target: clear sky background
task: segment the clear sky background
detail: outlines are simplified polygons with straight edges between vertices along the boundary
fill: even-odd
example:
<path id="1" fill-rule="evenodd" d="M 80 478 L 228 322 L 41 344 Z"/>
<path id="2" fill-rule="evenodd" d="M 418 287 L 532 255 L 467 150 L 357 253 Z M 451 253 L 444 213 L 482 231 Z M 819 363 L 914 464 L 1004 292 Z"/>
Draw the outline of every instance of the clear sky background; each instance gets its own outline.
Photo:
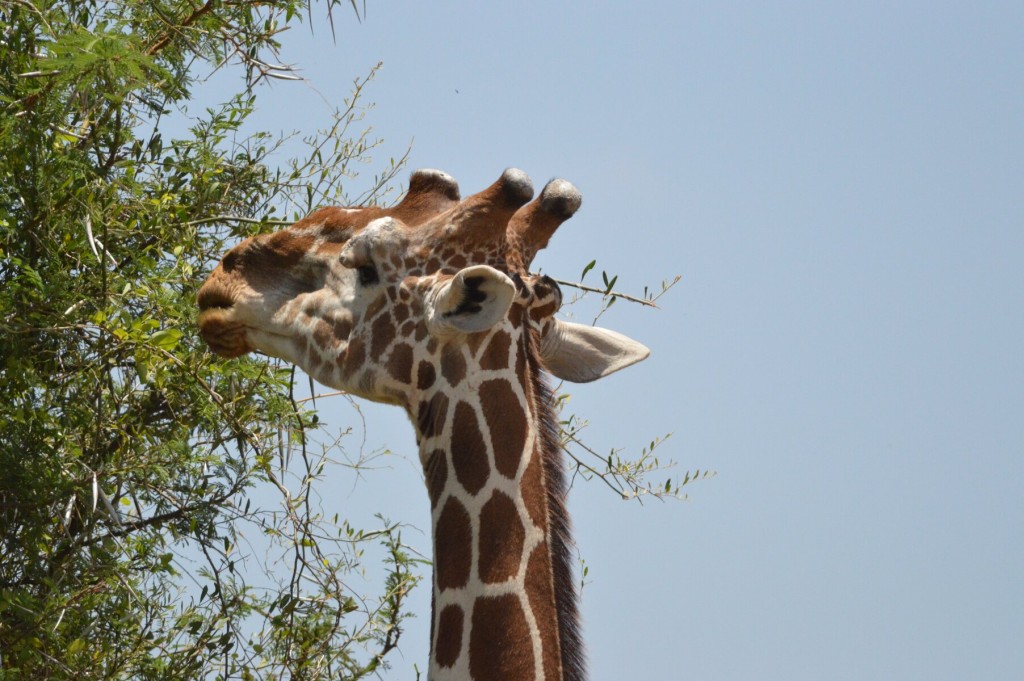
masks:
<path id="1" fill-rule="evenodd" d="M 283 58 L 299 65 L 311 85 L 278 83 L 262 95 L 261 125 L 277 130 L 323 128 L 357 77 L 384 61 L 366 99 L 377 104 L 365 120 L 384 141 L 377 169 L 412 145 L 410 167 L 439 167 L 459 179 L 465 196 L 485 187 L 510 165 L 527 170 L 538 188 L 552 176 L 566 177 L 583 191 L 583 207 L 536 263 L 555 276 L 572 280 L 590 260 L 620 276 L 619 288 L 633 292 L 679 273 L 683 279 L 655 313 L 620 302 L 600 322 L 652 347 L 649 361 L 594 384 L 571 387 L 573 408 L 593 421 L 587 436 L 598 449 L 637 445 L 671 431 L 665 451 L 686 468 L 714 469 L 717 477 L 688 487 L 689 502 L 624 504 L 598 483 L 575 485 L 571 499 L 579 547 L 591 570 L 582 605 L 593 679 L 953 680 L 1024 679 L 1024 148 L 1024 4 L 1019 2 L 699 3 L 371 2 L 362 24 L 344 10 L 335 14 L 336 44 L 323 17 L 289 35 Z M 386 446 L 397 454 L 356 486 L 343 470 L 322 490 L 326 509 L 361 519 L 378 512 L 420 528 L 403 536 L 429 553 L 429 512 L 410 426 L 395 408 L 366 406 L 369 447 Z M 420 613 L 385 679 L 406 679 L 426 666 L 429 590 L 426 583 L 412 604 Z M 322 402 L 323 416 L 338 431 L 355 420 L 345 401 Z"/>

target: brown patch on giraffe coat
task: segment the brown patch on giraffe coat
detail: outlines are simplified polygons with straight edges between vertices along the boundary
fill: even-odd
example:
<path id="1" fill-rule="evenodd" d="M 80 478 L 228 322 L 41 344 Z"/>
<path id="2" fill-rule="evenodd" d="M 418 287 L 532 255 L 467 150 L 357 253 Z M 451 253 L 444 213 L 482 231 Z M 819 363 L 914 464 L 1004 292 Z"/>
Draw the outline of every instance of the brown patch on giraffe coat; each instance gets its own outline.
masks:
<path id="1" fill-rule="evenodd" d="M 465 341 L 471 357 L 476 357 L 480 347 L 488 335 L 487 331 L 480 332 L 468 334 L 465 338 Z"/>
<path id="2" fill-rule="evenodd" d="M 305 369 L 310 376 L 315 376 L 319 371 L 324 362 L 319 352 L 315 347 L 311 347 L 309 351 L 307 359 L 308 365 Z"/>
<path id="3" fill-rule="evenodd" d="M 337 362 L 347 377 L 363 366 L 366 357 L 365 350 L 365 345 L 361 338 L 354 338 L 348 345 L 345 352 L 338 356 Z"/>
<path id="4" fill-rule="evenodd" d="M 531 316 L 536 322 L 550 317 L 557 311 L 557 304 L 554 300 L 542 306 L 533 308 L 530 313 Z"/>
<path id="5" fill-rule="evenodd" d="M 462 645 L 462 635 L 464 615 L 462 608 L 457 605 L 453 604 L 445 607 L 438 616 L 437 637 L 435 648 L 435 660 L 439 666 L 449 668 L 453 666 L 460 656 Z"/>
<path id="6" fill-rule="evenodd" d="M 426 478 L 429 496 L 431 501 L 431 509 L 436 508 L 443 492 L 447 481 L 447 466 L 445 454 L 443 450 L 437 449 L 428 454 L 427 463 Z"/>
<path id="7" fill-rule="evenodd" d="M 481 597 L 475 601 L 471 618 L 469 649 L 469 668 L 473 678 L 482 681 L 486 679 L 522 679 L 533 678 L 534 672 L 533 648 L 528 624 L 519 598 L 512 594 L 493 597 Z"/>
<path id="8" fill-rule="evenodd" d="M 387 297 L 383 295 L 379 295 L 370 303 L 363 316 L 364 321 L 372 320 L 379 313 L 384 309 L 388 302 Z"/>
<path id="9" fill-rule="evenodd" d="M 421 360 L 418 366 L 417 375 L 417 388 L 422 391 L 432 387 L 436 379 L 436 372 L 433 364 L 425 360 Z"/>
<path id="10" fill-rule="evenodd" d="M 521 301 L 514 301 L 510 307 L 508 313 L 508 318 L 513 328 L 520 328 L 522 321 L 523 309 L 523 305 Z"/>
<path id="11" fill-rule="evenodd" d="M 421 402 L 418 408 L 417 421 L 420 433 L 423 438 L 433 437 L 443 431 L 450 399 L 443 393 L 437 392 L 428 400 Z"/>
<path id="12" fill-rule="evenodd" d="M 236 247 L 225 256 L 223 262 L 224 270 L 229 272 L 235 269 L 235 265 L 241 265 L 245 278 L 253 282 L 256 287 L 278 277 L 281 273 L 291 271 L 313 247 L 315 243 L 314 237 L 298 235 L 288 229 L 274 234 L 246 242 L 250 246 L 242 251 Z M 230 258 L 233 253 L 242 255 Z"/>
<path id="13" fill-rule="evenodd" d="M 520 485 L 520 492 L 532 523 L 546 533 L 547 529 L 547 513 L 545 485 L 543 478 L 543 470 L 540 460 L 540 454 L 535 448 L 531 458 L 524 472 Z"/>
<path id="14" fill-rule="evenodd" d="M 342 341 L 347 339 L 351 333 L 352 325 L 350 321 L 342 317 L 335 317 L 333 324 L 333 331 L 335 342 L 333 347 L 337 347 L 340 343 Z"/>
<path id="15" fill-rule="evenodd" d="M 397 324 L 401 323 L 408 319 L 410 313 L 407 304 L 396 304 L 393 309 L 393 314 Z"/>
<path id="16" fill-rule="evenodd" d="M 506 379 L 493 379 L 482 382 L 479 391 L 481 408 L 491 434 L 496 467 L 501 474 L 508 478 L 513 479 L 517 473 L 526 443 L 527 431 L 527 420 L 520 401 Z"/>
<path id="17" fill-rule="evenodd" d="M 528 560 L 525 579 L 525 587 L 529 604 L 539 630 L 542 645 L 542 661 L 546 679 L 560 679 L 561 655 L 554 642 L 559 639 L 557 617 L 552 590 L 552 578 L 550 561 L 548 554 L 549 548 L 546 543 L 541 543 L 534 548 Z"/>
<path id="18" fill-rule="evenodd" d="M 475 412 L 468 403 L 461 401 L 456 404 L 451 439 L 451 449 L 452 463 L 456 477 L 462 486 L 471 494 L 475 495 L 483 488 L 489 476 L 489 465 L 486 445 Z"/>
<path id="19" fill-rule="evenodd" d="M 493 335 L 480 359 L 480 368 L 486 370 L 499 370 L 509 367 L 509 352 L 511 344 L 511 337 L 506 331 L 498 331 Z"/>
<path id="20" fill-rule="evenodd" d="M 375 360 L 379 361 L 383 353 L 395 339 L 395 325 L 389 314 L 382 314 L 375 319 L 372 325 L 372 335 L 370 351 L 370 357 Z"/>
<path id="21" fill-rule="evenodd" d="M 304 296 L 303 299 L 302 312 L 309 317 L 314 317 L 318 316 L 323 301 L 320 296 Z"/>
<path id="22" fill-rule="evenodd" d="M 398 381 L 406 385 L 410 384 L 412 380 L 413 347 L 405 343 L 398 343 L 393 349 L 390 355 L 387 365 L 388 372 Z"/>
<path id="23" fill-rule="evenodd" d="M 301 311 L 301 307 L 293 302 L 288 304 L 287 311 L 283 321 L 283 325 L 289 326 L 294 323 Z"/>
<path id="24" fill-rule="evenodd" d="M 345 245 L 333 239 L 321 242 L 317 247 L 315 251 L 316 255 L 320 256 L 327 259 L 337 258 Z M 324 238 L 331 237 L 322 229 L 314 229 L 311 234 L 320 236 Z"/>
<path id="25" fill-rule="evenodd" d="M 519 343 L 516 354 L 515 369 L 520 385 L 524 386 L 524 390 L 531 383 L 528 374 L 527 356 L 530 339 L 525 331 L 519 341 Z"/>
<path id="26" fill-rule="evenodd" d="M 304 336 L 301 336 L 295 340 L 295 348 L 296 352 L 299 357 L 305 357 L 309 355 L 310 346 L 308 338 Z"/>
<path id="27" fill-rule="evenodd" d="M 509 496 L 495 489 L 491 496 L 481 509 L 478 539 L 478 572 L 480 580 L 485 583 L 502 583 L 517 576 L 525 541 L 525 531 L 514 501 Z"/>
<path id="28" fill-rule="evenodd" d="M 439 592 L 451 588 L 460 588 L 466 584 L 470 574 L 472 542 L 471 522 L 469 514 L 465 507 L 450 495 L 441 512 L 435 529 L 434 548 L 435 573 Z"/>
<path id="29" fill-rule="evenodd" d="M 330 349 L 338 344 L 334 336 L 334 326 L 324 320 L 320 320 L 316 325 L 313 332 L 313 339 L 316 345 L 324 349 Z"/>
<path id="30" fill-rule="evenodd" d="M 329 206 L 315 210 L 297 222 L 292 227 L 296 229 L 314 227 L 321 225 L 324 236 L 336 241 L 343 241 L 349 238 L 353 227 L 361 227 L 371 219 L 372 211 L 380 209 L 372 208 L 366 211 L 367 215 L 364 222 L 360 222 L 359 218 L 363 217 L 363 211 L 356 211 L 336 206 Z"/>
<path id="31" fill-rule="evenodd" d="M 454 343 L 447 343 L 442 350 L 441 361 L 441 373 L 451 386 L 455 387 L 462 383 L 466 375 L 466 362 L 460 346 Z"/>

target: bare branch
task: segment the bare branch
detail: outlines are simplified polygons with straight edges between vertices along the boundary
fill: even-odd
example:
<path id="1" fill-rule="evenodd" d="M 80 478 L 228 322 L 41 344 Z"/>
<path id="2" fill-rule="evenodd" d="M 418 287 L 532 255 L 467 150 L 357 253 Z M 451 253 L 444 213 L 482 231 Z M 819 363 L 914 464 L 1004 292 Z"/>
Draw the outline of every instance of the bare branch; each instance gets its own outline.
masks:
<path id="1" fill-rule="evenodd" d="M 555 282 L 562 286 L 566 286 L 615 298 L 619 298 L 653 308 L 658 308 L 653 299 L 645 299 L 622 293 L 613 290 L 609 290 L 588 286 L 578 282 L 572 282 L 552 277 Z"/>

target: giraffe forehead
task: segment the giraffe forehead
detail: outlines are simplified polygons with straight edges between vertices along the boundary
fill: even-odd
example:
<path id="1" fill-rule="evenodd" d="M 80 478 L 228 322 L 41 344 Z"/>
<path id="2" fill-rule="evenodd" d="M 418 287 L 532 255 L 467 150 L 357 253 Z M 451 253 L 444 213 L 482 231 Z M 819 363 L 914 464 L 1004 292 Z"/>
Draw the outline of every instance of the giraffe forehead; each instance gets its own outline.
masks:
<path id="1" fill-rule="evenodd" d="M 394 218 L 384 217 L 373 221 L 362 231 L 350 239 L 341 251 L 339 259 L 344 266 L 354 268 L 369 265 L 397 274 L 400 280 L 406 275 L 404 286 L 412 286 L 416 281 L 407 277 L 421 278 L 419 285 L 437 283 L 432 280 L 426 283 L 421 279 L 433 275 L 452 274 L 468 264 L 471 258 L 462 254 L 462 249 L 439 243 L 435 231 L 428 227 L 411 227 Z"/>

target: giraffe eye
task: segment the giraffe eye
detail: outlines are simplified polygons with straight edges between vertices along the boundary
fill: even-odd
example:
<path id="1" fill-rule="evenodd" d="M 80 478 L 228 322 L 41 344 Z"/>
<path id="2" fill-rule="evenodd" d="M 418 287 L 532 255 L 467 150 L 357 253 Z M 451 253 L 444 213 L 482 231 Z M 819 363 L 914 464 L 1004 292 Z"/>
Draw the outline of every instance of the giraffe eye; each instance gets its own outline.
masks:
<path id="1" fill-rule="evenodd" d="M 377 270 L 373 265 L 366 265 L 356 268 L 358 281 L 363 286 L 370 286 L 379 282 L 379 276 Z"/>

